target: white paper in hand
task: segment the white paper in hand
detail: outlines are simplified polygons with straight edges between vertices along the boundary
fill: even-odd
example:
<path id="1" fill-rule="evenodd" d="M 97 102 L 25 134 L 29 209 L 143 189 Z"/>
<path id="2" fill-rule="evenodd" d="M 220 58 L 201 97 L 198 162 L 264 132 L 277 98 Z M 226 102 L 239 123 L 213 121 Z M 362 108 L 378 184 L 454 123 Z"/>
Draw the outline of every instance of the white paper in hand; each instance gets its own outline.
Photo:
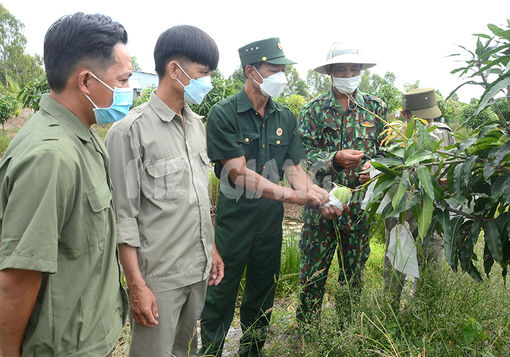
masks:
<path id="1" fill-rule="evenodd" d="M 410 231 L 409 224 L 405 221 L 403 225 L 399 223 L 390 231 L 390 241 L 386 255 L 391 262 L 392 262 L 393 268 L 409 276 L 419 278 L 419 270 L 418 266 L 416 245 Z"/>

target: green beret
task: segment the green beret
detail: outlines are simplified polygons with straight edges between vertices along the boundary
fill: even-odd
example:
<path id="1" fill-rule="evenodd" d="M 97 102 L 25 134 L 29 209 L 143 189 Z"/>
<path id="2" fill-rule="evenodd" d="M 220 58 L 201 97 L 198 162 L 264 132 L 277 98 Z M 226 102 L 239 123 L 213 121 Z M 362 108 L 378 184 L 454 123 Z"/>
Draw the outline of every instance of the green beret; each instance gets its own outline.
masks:
<path id="1" fill-rule="evenodd" d="M 241 62 L 241 67 L 243 68 L 247 65 L 262 62 L 279 65 L 284 64 L 295 64 L 296 62 L 290 60 L 285 57 L 279 38 L 271 38 L 253 42 L 242 47 L 238 50 Z"/>

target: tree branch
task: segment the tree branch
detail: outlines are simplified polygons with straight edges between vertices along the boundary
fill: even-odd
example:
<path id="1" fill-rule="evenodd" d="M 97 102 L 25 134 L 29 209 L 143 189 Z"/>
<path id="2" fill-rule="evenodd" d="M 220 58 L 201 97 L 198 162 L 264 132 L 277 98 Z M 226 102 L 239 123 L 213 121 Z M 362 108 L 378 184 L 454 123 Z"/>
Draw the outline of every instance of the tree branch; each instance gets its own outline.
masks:
<path id="1" fill-rule="evenodd" d="M 457 209 L 455 209 L 449 206 L 446 206 L 446 209 L 449 211 L 465 217 L 468 218 L 475 220 L 488 220 L 483 216 L 475 215 L 467 213 L 464 212 Z"/>

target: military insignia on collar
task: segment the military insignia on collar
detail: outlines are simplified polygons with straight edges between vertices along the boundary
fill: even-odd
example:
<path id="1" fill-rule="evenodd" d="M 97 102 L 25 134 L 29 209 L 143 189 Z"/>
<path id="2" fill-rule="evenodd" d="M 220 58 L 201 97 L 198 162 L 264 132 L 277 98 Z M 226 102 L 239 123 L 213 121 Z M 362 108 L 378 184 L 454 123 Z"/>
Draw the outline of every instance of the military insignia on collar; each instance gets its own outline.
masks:
<path id="1" fill-rule="evenodd" d="M 278 128 L 276 131 L 276 135 L 279 136 L 281 136 L 283 132 L 282 128 Z"/>
<path id="2" fill-rule="evenodd" d="M 365 127 L 369 128 L 374 127 L 374 124 L 368 121 L 364 121 L 366 122 L 362 122 L 361 124 L 364 128 Z"/>

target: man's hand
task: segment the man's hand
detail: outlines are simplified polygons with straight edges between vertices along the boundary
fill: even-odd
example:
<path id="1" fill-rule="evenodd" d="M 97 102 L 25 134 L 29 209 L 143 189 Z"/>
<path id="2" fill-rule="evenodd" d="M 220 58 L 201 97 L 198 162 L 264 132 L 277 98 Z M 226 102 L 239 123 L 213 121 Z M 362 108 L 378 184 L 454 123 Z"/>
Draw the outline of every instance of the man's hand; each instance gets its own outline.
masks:
<path id="1" fill-rule="evenodd" d="M 364 155 L 362 151 L 350 149 L 344 149 L 346 150 L 341 150 L 336 153 L 334 157 L 335 162 L 342 167 L 347 170 L 352 170 L 359 166 L 360 162 Z"/>
<path id="2" fill-rule="evenodd" d="M 214 285 L 216 286 L 220 283 L 224 276 L 224 263 L 220 255 L 217 250 L 215 245 L 213 246 L 212 257 L 212 265 L 209 279 L 208 284 L 208 286 Z"/>
<path id="3" fill-rule="evenodd" d="M 329 194 L 327 191 L 315 184 L 311 185 L 308 191 L 309 201 L 305 204 L 309 205 L 314 206 L 322 206 L 329 201 Z"/>
<path id="4" fill-rule="evenodd" d="M 153 327 L 158 325 L 160 323 L 156 320 L 159 316 L 156 298 L 148 286 L 144 285 L 131 288 L 129 288 L 130 298 L 130 304 L 131 312 L 136 323 L 145 327 Z"/>
<path id="5" fill-rule="evenodd" d="M 300 191 L 292 190 L 290 202 L 300 205 L 307 205 L 313 207 L 320 207 L 329 201 L 329 193 L 320 187 L 314 184 L 312 184 L 308 187 L 307 191 L 301 190 Z"/>
<path id="6" fill-rule="evenodd" d="M 360 184 L 364 184 L 370 180 L 370 173 L 368 172 L 360 175 L 359 180 L 362 183 Z M 365 171 L 372 167 L 370 162 L 366 161 L 362 168 L 362 171 Z"/>
<path id="7" fill-rule="evenodd" d="M 350 210 L 348 206 L 344 204 L 343 207 L 343 211 L 342 211 L 337 207 L 336 206 L 332 206 L 321 208 L 321 212 L 324 217 L 325 218 L 329 220 L 334 219 L 341 216 L 343 212 L 347 213 L 351 211 Z"/>

